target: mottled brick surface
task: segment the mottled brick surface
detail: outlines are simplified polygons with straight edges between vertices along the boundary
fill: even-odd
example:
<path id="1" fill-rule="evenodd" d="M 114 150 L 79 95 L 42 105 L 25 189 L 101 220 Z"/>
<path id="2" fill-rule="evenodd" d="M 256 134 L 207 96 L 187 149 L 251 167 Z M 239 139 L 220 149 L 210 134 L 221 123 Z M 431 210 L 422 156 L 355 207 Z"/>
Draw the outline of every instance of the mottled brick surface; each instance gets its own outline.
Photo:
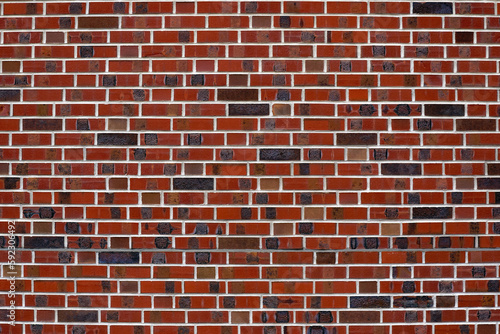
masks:
<path id="1" fill-rule="evenodd" d="M 400 334 L 487 334 L 499 332 L 500 208 L 499 117 L 500 5 L 496 0 L 410 1 L 280 1 L 24 1 L 0 1 L 0 256 L 1 262 L 0 333 L 237 334 Z M 15 303 L 16 326 L 9 326 L 10 302 Z M 15 262 L 9 265 L 9 245 L 16 247 Z M 9 295 L 11 276 L 15 276 L 15 294 Z"/>

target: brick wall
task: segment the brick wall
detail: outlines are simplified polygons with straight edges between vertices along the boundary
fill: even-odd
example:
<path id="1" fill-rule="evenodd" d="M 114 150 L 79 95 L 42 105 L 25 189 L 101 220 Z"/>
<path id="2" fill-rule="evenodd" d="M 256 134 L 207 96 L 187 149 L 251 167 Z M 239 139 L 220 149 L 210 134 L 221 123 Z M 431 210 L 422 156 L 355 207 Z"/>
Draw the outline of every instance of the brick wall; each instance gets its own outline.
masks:
<path id="1" fill-rule="evenodd" d="M 1 333 L 117 333 L 121 334 L 190 333 L 340 334 L 345 333 L 481 334 L 498 333 L 499 312 L 500 210 L 499 116 L 500 4 L 495 1 L 303 1 L 91 2 L 7 1 L 0 2 L 0 218 L 2 274 L 1 291 L 10 291 L 9 271 L 16 271 L 15 296 L 0 295 Z M 15 221 L 15 267 L 8 269 L 9 225 Z M 16 326 L 7 324 L 11 300 L 15 302 Z"/>

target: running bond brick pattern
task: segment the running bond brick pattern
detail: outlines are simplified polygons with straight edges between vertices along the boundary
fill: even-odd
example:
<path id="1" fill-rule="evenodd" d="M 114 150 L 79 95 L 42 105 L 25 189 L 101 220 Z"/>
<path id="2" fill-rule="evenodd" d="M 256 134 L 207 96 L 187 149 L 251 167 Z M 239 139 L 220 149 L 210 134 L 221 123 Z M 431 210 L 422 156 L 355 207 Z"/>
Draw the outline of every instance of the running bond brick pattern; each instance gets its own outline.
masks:
<path id="1" fill-rule="evenodd" d="M 500 3 L 496 1 L 212 1 L 180 2 L 48 1 L 1 1 L 0 6 L 0 217 L 2 276 L 1 291 L 8 291 L 8 223 L 15 222 L 16 249 L 15 284 L 16 327 L 8 324 L 8 293 L 0 295 L 1 333 L 236 334 L 342 334 L 346 333 L 491 334 L 499 332 L 500 195 L 499 120 Z"/>

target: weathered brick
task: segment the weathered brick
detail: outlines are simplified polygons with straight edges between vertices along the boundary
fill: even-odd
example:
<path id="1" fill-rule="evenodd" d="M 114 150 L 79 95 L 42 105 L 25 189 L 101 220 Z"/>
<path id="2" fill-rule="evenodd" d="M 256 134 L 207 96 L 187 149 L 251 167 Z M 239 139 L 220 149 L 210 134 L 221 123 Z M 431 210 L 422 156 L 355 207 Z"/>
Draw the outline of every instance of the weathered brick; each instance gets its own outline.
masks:
<path id="1" fill-rule="evenodd" d="M 496 131 L 497 126 L 496 125 L 496 121 L 492 119 L 473 119 L 467 118 L 469 119 L 456 119 L 456 130 L 459 131 Z"/>
<path id="2" fill-rule="evenodd" d="M 18 189 L 19 187 L 20 178 L 16 177 L 4 177 L 3 180 L 4 189 Z"/>
<path id="3" fill-rule="evenodd" d="M 375 311 L 339 311 L 339 322 L 342 323 L 380 323 L 380 313 Z"/>
<path id="4" fill-rule="evenodd" d="M 395 297 L 393 303 L 393 307 L 398 308 L 428 308 L 433 307 L 434 304 L 432 298 L 428 296 L 424 296 L 410 297 L 405 296 L 403 297 Z"/>
<path id="5" fill-rule="evenodd" d="M 219 238 L 219 249 L 259 249 L 259 239 L 257 238 L 234 238 L 228 237 L 226 238 Z"/>
<path id="6" fill-rule="evenodd" d="M 29 249 L 35 249 L 56 248 L 64 248 L 64 238 L 62 237 L 24 237 L 24 248 Z"/>
<path id="7" fill-rule="evenodd" d="M 373 296 L 361 296 L 357 297 L 350 297 L 350 308 L 389 308 L 391 303 L 391 298 L 387 296 L 379 296 L 381 297 Z"/>
<path id="8" fill-rule="evenodd" d="M 62 119 L 24 119 L 23 122 L 23 130 L 30 131 L 61 131 L 62 129 Z"/>
<path id="9" fill-rule="evenodd" d="M 217 99 L 221 101 L 258 101 L 258 89 L 217 89 Z"/>
<path id="10" fill-rule="evenodd" d="M 455 39 L 456 43 L 465 44 L 472 44 L 474 41 L 474 32 L 463 32 L 459 31 L 461 32 L 455 32 Z"/>
<path id="11" fill-rule="evenodd" d="M 76 323 L 83 322 L 98 322 L 98 311 L 88 310 L 57 310 L 58 321 L 71 323 L 76 322 Z"/>
<path id="12" fill-rule="evenodd" d="M 500 189 L 500 178 L 478 178 L 477 181 L 477 185 L 478 189 Z"/>
<path id="13" fill-rule="evenodd" d="M 265 116 L 269 115 L 270 109 L 268 104 L 229 104 L 229 116 Z"/>
<path id="14" fill-rule="evenodd" d="M 108 87 L 113 87 L 117 85 L 117 79 L 116 75 L 104 75 L 102 81 L 103 86 Z"/>
<path id="15" fill-rule="evenodd" d="M 413 5 L 413 13 L 416 14 L 453 14 L 453 3 L 449 2 L 414 2 Z"/>
<path id="16" fill-rule="evenodd" d="M 491 164 L 487 164 L 488 175 L 500 175 L 500 163 L 489 163 Z"/>
<path id="17" fill-rule="evenodd" d="M 354 145 L 358 146 L 377 145 L 377 134 L 373 133 L 336 133 L 337 139 L 337 145 Z"/>
<path id="18" fill-rule="evenodd" d="M 86 29 L 107 29 L 118 28 L 118 17 L 92 16 L 83 16 L 78 18 L 78 27 Z"/>
<path id="19" fill-rule="evenodd" d="M 412 207 L 413 212 L 412 219 L 452 219 L 453 209 L 450 207 Z"/>
<path id="20" fill-rule="evenodd" d="M 300 149 L 260 149 L 259 152 L 260 160 L 272 161 L 295 160 L 300 160 Z"/>
<path id="21" fill-rule="evenodd" d="M 21 94 L 21 90 L 0 90 L 0 102 L 11 102 L 20 101 Z"/>
<path id="22" fill-rule="evenodd" d="M 381 169 L 382 175 L 422 175 L 421 164 L 402 163 L 382 163 L 381 165 Z"/>
<path id="23" fill-rule="evenodd" d="M 99 252 L 99 264 L 135 264 L 139 263 L 139 256 L 140 258 L 139 252 Z"/>
<path id="24" fill-rule="evenodd" d="M 124 146 L 133 145 L 137 145 L 137 134 L 117 133 L 99 133 L 97 139 L 98 145 Z"/>
<path id="25" fill-rule="evenodd" d="M 85 58 L 90 58 L 94 56 L 94 48 L 91 46 L 84 46 L 80 47 L 80 52 L 79 50 L 80 57 Z"/>
<path id="26" fill-rule="evenodd" d="M 424 109 L 425 116 L 438 117 L 443 117 L 464 116 L 465 114 L 465 106 L 457 104 L 425 104 Z"/>
<path id="27" fill-rule="evenodd" d="M 214 178 L 173 178 L 173 186 L 174 190 L 214 190 Z"/>

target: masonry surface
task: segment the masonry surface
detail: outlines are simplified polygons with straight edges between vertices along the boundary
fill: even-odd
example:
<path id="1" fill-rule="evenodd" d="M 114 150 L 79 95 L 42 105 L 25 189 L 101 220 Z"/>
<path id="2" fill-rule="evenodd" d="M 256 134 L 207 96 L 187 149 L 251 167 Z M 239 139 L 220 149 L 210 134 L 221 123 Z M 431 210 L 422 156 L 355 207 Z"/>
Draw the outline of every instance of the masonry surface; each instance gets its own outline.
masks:
<path id="1" fill-rule="evenodd" d="M 496 1 L 241 1 L 61 2 L 43 1 L 0 1 L 0 256 L 1 264 L 0 333 L 239 334 L 389 334 L 493 334 L 499 331 L 500 194 L 499 131 L 500 4 Z M 8 268 L 9 225 L 15 222 L 15 267 Z M 16 271 L 14 298 L 8 298 L 10 271 Z M 16 326 L 8 325 L 11 300 L 15 302 Z"/>

